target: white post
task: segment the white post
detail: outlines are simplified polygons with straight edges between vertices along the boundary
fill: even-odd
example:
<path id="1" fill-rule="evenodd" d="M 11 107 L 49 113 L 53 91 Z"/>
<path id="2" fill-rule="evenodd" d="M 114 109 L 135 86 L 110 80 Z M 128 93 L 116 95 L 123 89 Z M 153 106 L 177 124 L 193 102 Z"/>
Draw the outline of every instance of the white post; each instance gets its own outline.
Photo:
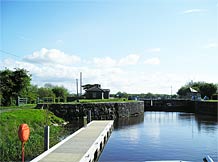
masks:
<path id="1" fill-rule="evenodd" d="M 151 98 L 151 106 L 153 106 L 153 100 Z"/>
<path id="2" fill-rule="evenodd" d="M 84 127 L 88 126 L 87 125 L 87 116 L 84 116 L 83 119 Z"/>

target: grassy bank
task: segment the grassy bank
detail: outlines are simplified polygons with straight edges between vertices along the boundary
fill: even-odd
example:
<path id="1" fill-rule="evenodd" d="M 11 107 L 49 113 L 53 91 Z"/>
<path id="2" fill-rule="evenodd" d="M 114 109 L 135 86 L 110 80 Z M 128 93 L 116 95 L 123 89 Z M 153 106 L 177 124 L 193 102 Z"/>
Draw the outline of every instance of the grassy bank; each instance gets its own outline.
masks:
<path id="1" fill-rule="evenodd" d="M 15 110 L 8 112 L 2 112 L 0 115 L 0 156 L 0 161 L 21 161 L 21 143 L 19 140 L 17 131 L 20 124 L 25 123 L 29 125 L 30 129 L 30 137 L 25 146 L 25 160 L 29 160 L 43 152 L 44 128 L 44 124 L 45 126 L 46 122 L 51 126 L 50 129 L 50 145 L 53 145 L 58 142 L 62 133 L 63 129 L 62 127 L 57 126 L 53 126 L 54 123 L 60 124 L 64 122 L 63 120 L 55 116 L 50 112 L 46 112 L 45 110 L 31 109 L 22 109 L 20 110 Z"/>
<path id="2" fill-rule="evenodd" d="M 15 109 L 13 110 L 20 109 L 31 109 L 35 107 L 37 105 L 35 104 L 23 104 L 25 105 L 17 106 L 0 106 L 0 110 L 11 109 Z"/>
<path id="3" fill-rule="evenodd" d="M 70 102 L 53 102 L 55 100 L 52 100 L 52 102 L 43 102 L 45 103 L 41 102 L 39 103 L 41 104 L 52 104 L 54 103 L 59 104 L 57 103 L 71 104 L 86 103 L 91 103 L 106 102 L 138 102 L 134 100 L 129 100 L 126 98 L 112 98 L 108 99 L 80 99 Z"/>

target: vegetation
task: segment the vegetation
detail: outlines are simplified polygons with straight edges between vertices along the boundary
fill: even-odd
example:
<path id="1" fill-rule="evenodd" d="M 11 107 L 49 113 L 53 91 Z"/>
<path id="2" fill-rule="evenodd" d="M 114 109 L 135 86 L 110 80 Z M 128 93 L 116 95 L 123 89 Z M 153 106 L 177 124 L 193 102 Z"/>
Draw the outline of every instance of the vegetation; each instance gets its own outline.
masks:
<path id="1" fill-rule="evenodd" d="M 175 98 L 178 96 L 176 95 L 161 94 L 157 94 L 149 93 L 151 92 L 144 94 L 146 93 L 136 94 L 129 94 L 125 92 L 119 92 L 113 95 L 112 96 L 116 98 L 119 98 L 120 96 L 123 97 L 128 97 L 129 100 L 133 100 L 137 98 L 144 98 L 142 99 L 146 98 L 149 99 L 153 98 L 156 99 L 154 98 L 158 99 L 156 98 L 164 99 Z"/>
<path id="2" fill-rule="evenodd" d="M 16 110 L 8 112 L 1 113 L 0 116 L 0 152 L 1 156 L 0 157 L 0 161 L 21 161 L 21 142 L 19 141 L 18 134 L 18 128 L 20 124 L 25 123 L 29 125 L 30 129 L 30 135 L 29 139 L 25 145 L 25 160 L 29 160 L 43 152 L 44 128 L 46 121 L 50 127 L 50 145 L 53 145 L 59 142 L 61 136 L 63 132 L 63 128 L 59 126 L 53 126 L 54 123 L 61 124 L 65 121 L 53 115 L 53 113 L 45 111 L 46 110 L 30 109 L 23 109 L 21 110 Z"/>
<path id="3" fill-rule="evenodd" d="M 81 103 L 88 103 L 103 102 L 128 102 L 132 101 L 125 98 L 115 98 L 113 99 L 83 99 L 78 101 Z"/>
<path id="4" fill-rule="evenodd" d="M 1 81 L 0 87 L 1 97 L 2 97 L 1 101 L 3 105 L 8 106 L 12 104 L 12 99 L 17 99 L 19 95 L 20 95 L 26 91 L 27 91 L 27 87 L 30 86 L 30 82 L 31 78 L 27 71 L 23 69 L 15 69 L 15 71 L 12 71 L 8 69 L 6 69 L 1 71 L 0 72 L 0 83 Z"/>
<path id="5" fill-rule="evenodd" d="M 206 96 L 210 98 L 211 99 L 213 94 L 215 94 L 218 88 L 218 86 L 217 85 L 212 83 L 198 82 L 189 82 L 189 83 L 184 86 L 183 86 L 178 90 L 177 94 L 180 96 L 186 96 L 188 92 L 190 92 L 189 88 L 191 87 L 192 88 L 196 90 L 200 93 L 202 98 L 204 98 Z"/>
<path id="6" fill-rule="evenodd" d="M 56 97 L 65 98 L 66 98 L 68 94 L 68 90 L 63 87 L 60 87 L 56 86 L 52 88 L 52 90 Z"/>
<path id="7" fill-rule="evenodd" d="M 32 109 L 36 107 L 36 104 L 23 104 L 25 105 L 17 106 L 2 106 L 1 105 L 0 110 L 9 109 L 13 110 L 20 109 Z"/>
<path id="8" fill-rule="evenodd" d="M 71 97 L 77 99 L 78 96 L 69 93 L 67 89 L 62 86 L 55 86 L 49 83 L 45 83 L 44 87 L 39 87 L 36 85 L 30 85 L 31 77 L 25 69 L 15 69 L 14 71 L 7 69 L 0 71 L 0 106 L 9 106 L 18 105 L 17 101 L 18 97 L 27 98 L 27 104 L 34 104 L 38 102 L 38 101 L 43 102 L 65 102 L 67 97 Z M 179 89 L 177 93 L 180 97 L 186 96 L 189 91 L 190 87 L 196 90 L 201 93 L 201 97 L 207 96 L 210 99 L 217 99 L 217 96 L 213 97 L 216 92 L 218 88 L 218 84 L 209 83 L 201 82 L 190 82 Z M 153 98 L 166 99 L 175 98 L 179 97 L 177 95 L 157 94 L 148 93 L 144 94 L 145 93 L 137 94 L 129 94 L 126 92 L 118 92 L 115 94 L 109 95 L 113 98 L 116 98 L 123 100 L 123 98 L 130 100 L 134 100 L 140 98 L 149 98 L 147 99 Z M 118 100 L 111 99 L 113 100 L 78 100 L 81 102 L 113 102 Z M 82 87 L 86 90 L 94 86 L 101 86 L 98 84 L 87 84 Z M 81 98 L 85 96 L 80 96 Z"/>
<path id="9" fill-rule="evenodd" d="M 62 98 L 65 100 L 66 98 L 69 94 L 67 89 L 62 86 L 52 86 L 54 85 L 48 83 L 43 87 L 38 88 L 38 86 L 36 85 L 30 85 L 31 77 L 25 69 L 15 69 L 14 71 L 7 69 L 0 71 L 0 83 L 1 81 L 0 88 L 0 104 L 4 106 L 18 105 L 17 101 L 18 97 L 24 98 L 28 98 L 28 103 L 36 103 L 37 99 L 40 98 L 48 97 L 57 98 Z"/>
<path id="10" fill-rule="evenodd" d="M 55 96 L 55 95 L 52 90 L 53 89 L 42 87 L 38 89 L 38 97 L 41 98 L 46 97 L 50 97 L 54 98 Z"/>
<path id="11" fill-rule="evenodd" d="M 116 93 L 115 96 L 115 97 L 120 98 L 128 98 L 129 95 L 125 92 L 120 92 L 120 91 Z"/>

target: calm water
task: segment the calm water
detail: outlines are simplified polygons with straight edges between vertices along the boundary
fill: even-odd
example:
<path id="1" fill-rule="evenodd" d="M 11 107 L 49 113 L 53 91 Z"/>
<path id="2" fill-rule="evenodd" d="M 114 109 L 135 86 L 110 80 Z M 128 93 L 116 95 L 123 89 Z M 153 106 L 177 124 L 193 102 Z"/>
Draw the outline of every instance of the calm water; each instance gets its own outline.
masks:
<path id="1" fill-rule="evenodd" d="M 101 162 L 113 162 L 134 161 L 157 160 L 188 160 L 198 162 L 202 162 L 205 155 L 210 155 L 214 161 L 218 162 L 218 123 L 216 118 L 212 117 L 198 116 L 194 114 L 187 113 L 171 112 L 145 112 L 143 116 L 126 119 L 121 119 L 115 123 L 115 128 L 106 146 L 103 151 L 99 160 Z"/>

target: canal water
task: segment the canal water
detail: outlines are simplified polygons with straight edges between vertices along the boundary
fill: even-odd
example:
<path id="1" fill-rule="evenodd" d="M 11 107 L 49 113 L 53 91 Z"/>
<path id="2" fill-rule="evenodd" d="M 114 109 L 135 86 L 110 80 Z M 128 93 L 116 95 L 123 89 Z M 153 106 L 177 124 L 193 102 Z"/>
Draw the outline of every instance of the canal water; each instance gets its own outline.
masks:
<path id="1" fill-rule="evenodd" d="M 114 130 L 99 159 L 100 162 L 122 162 L 135 161 L 135 162 L 148 160 L 184 160 L 196 162 L 202 162 L 203 157 L 207 155 L 211 156 L 215 162 L 218 162 L 218 123 L 216 117 L 206 116 L 201 116 L 193 114 L 188 113 L 174 112 L 145 112 L 142 116 L 127 118 L 120 119 L 115 122 Z"/>

